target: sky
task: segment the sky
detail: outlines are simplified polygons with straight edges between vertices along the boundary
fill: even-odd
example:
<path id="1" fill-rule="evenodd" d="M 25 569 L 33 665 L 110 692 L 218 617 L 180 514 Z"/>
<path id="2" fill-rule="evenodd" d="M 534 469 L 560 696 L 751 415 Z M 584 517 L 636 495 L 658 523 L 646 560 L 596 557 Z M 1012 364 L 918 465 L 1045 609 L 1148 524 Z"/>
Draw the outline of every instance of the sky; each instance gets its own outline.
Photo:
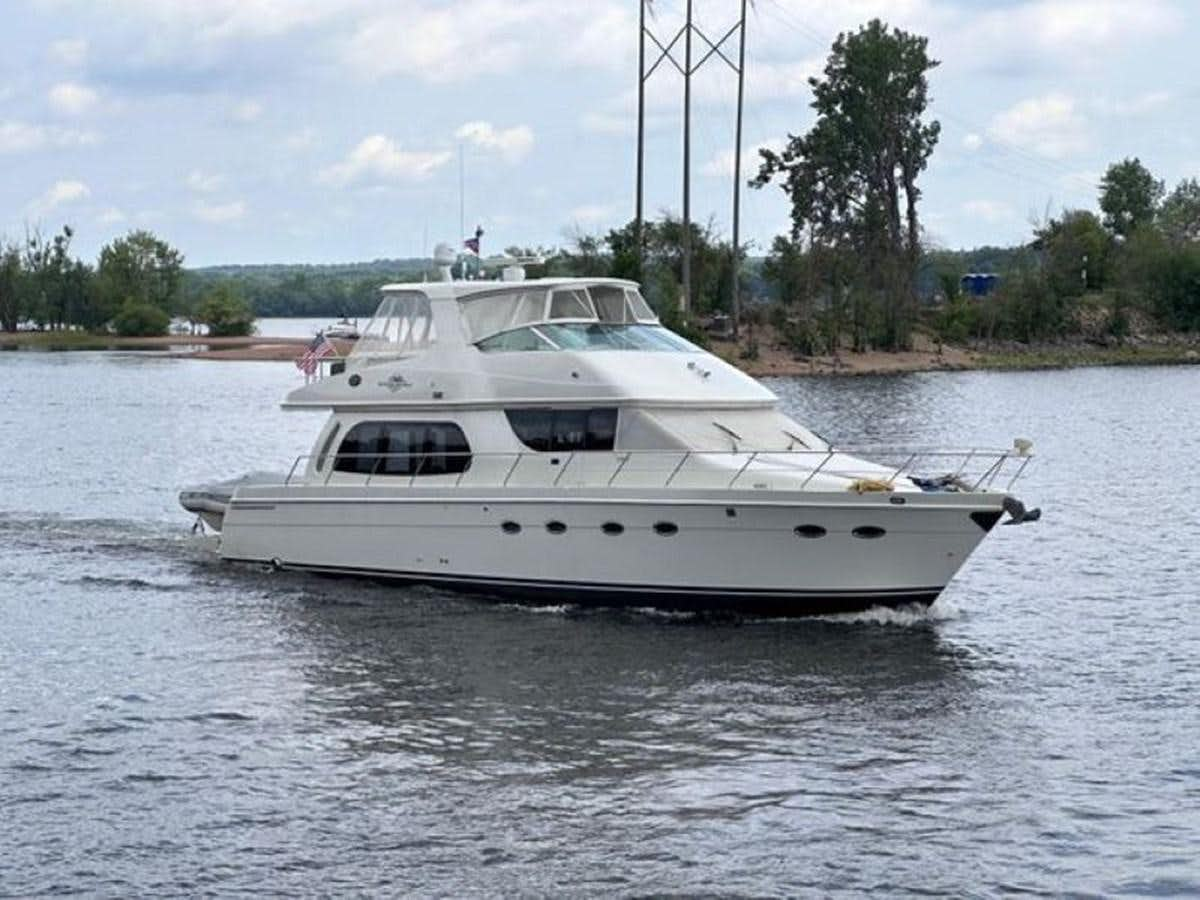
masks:
<path id="1" fill-rule="evenodd" d="M 29 227 L 51 232 L 69 223 L 84 259 L 130 229 L 149 228 L 182 250 L 189 265 L 344 262 L 427 254 L 436 242 L 460 242 L 460 202 L 466 233 L 484 227 L 484 253 L 511 245 L 563 245 L 575 234 L 598 234 L 633 218 L 638 17 L 636 0 L 0 0 L 0 235 L 19 239 Z M 1027 241 L 1033 223 L 1067 208 L 1096 206 L 1096 185 L 1109 162 L 1135 155 L 1169 185 L 1200 174 L 1200 0 L 753 0 L 747 25 L 744 175 L 754 173 L 757 146 L 777 147 L 812 123 L 808 77 L 821 71 L 832 38 L 875 17 L 930 38 L 932 116 L 942 123 L 942 139 L 923 178 L 922 218 L 929 242 L 951 248 Z M 692 215 L 730 233 L 736 79 L 715 56 L 693 78 Z M 647 82 L 646 209 L 679 211 L 682 180 L 682 78 L 664 63 Z M 760 253 L 789 225 L 789 206 L 780 189 L 742 190 L 742 235 Z M 694 0 L 698 26 L 715 42 L 735 21 L 737 0 Z M 666 43 L 681 25 L 682 0 L 654 0 L 650 27 Z"/>

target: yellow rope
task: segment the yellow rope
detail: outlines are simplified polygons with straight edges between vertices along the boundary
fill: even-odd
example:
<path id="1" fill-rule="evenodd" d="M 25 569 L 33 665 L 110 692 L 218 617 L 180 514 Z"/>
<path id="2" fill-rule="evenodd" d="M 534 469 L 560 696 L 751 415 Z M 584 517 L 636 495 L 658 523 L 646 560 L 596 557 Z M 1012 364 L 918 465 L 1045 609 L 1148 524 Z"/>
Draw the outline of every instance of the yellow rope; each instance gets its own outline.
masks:
<path id="1" fill-rule="evenodd" d="M 859 494 L 870 492 L 889 492 L 893 490 L 893 485 L 889 482 L 875 479 L 865 478 L 853 480 L 847 489 L 852 490 Z"/>

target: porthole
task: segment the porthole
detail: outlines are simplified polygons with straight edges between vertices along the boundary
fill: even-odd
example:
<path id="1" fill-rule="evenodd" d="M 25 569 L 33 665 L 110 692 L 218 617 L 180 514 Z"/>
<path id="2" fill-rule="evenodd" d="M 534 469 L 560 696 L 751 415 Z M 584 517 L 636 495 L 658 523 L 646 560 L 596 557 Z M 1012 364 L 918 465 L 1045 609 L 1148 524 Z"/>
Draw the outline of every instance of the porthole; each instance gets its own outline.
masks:
<path id="1" fill-rule="evenodd" d="M 653 526 L 656 533 L 663 536 L 671 536 L 676 534 L 679 530 L 678 526 L 672 522 L 658 522 Z"/>
<path id="2" fill-rule="evenodd" d="M 852 535 L 857 538 L 866 539 L 875 539 L 883 537 L 886 533 L 885 529 L 875 526 L 860 526 L 852 530 Z"/>
<path id="3" fill-rule="evenodd" d="M 605 535 L 615 536 L 623 534 L 624 530 L 624 526 L 616 522 L 607 522 L 602 525 L 602 530 Z"/>
<path id="4" fill-rule="evenodd" d="M 546 529 L 549 533 L 557 535 L 565 533 L 567 530 L 567 525 L 559 521 L 551 521 L 546 523 Z"/>
<path id="5" fill-rule="evenodd" d="M 521 526 L 517 523 L 513 521 L 504 521 L 501 526 L 502 531 L 506 534 L 510 534 L 514 535 L 521 533 Z"/>
<path id="6" fill-rule="evenodd" d="M 794 529 L 794 533 L 799 537 L 809 539 L 815 539 L 823 537 L 827 534 L 827 530 L 823 526 L 809 524 L 798 526 Z"/>

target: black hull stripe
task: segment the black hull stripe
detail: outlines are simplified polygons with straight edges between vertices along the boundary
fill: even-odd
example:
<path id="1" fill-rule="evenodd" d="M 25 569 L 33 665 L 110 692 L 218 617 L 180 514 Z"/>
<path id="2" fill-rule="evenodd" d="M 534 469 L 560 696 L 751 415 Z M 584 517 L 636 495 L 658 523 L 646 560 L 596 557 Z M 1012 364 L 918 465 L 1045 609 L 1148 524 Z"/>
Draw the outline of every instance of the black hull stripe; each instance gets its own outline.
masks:
<path id="1" fill-rule="evenodd" d="M 942 587 L 925 587 L 871 590 L 779 590 L 752 588 L 720 588 L 712 589 L 501 578 L 412 572 L 281 562 L 281 568 L 331 576 L 358 577 L 413 584 L 431 584 L 466 593 L 495 595 L 543 604 L 567 603 L 596 606 L 649 607 L 677 610 L 727 610 L 755 614 L 797 616 L 859 611 L 878 606 L 893 607 L 914 604 L 930 605 L 942 591 Z M 263 560 L 229 560 L 262 564 Z"/>

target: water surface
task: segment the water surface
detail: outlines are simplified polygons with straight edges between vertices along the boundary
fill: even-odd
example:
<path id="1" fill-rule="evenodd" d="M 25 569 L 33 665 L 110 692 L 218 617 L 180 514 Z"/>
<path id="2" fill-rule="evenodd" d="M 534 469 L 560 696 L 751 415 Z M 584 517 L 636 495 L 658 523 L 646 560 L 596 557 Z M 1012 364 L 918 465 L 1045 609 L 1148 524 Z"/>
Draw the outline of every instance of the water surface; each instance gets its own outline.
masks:
<path id="1" fill-rule="evenodd" d="M 180 484 L 281 465 L 308 450 L 321 416 L 278 411 L 277 400 L 299 377 L 290 364 L 206 362 L 132 355 L 1 353 L 0 374 L 0 895 L 78 890 L 93 895 L 371 892 L 569 894 L 662 892 L 768 894 L 1200 893 L 1200 737 L 1196 571 L 1200 571 L 1199 492 L 1190 474 L 1200 456 L 1200 372 L 1194 369 L 1096 369 L 1065 372 L 928 374 L 879 379 L 778 380 L 771 383 L 798 416 L 838 443 L 1006 444 L 1016 435 L 1035 439 L 1039 456 L 1020 492 L 1047 512 L 1038 526 L 996 529 L 933 610 L 800 621 L 758 621 L 565 608 L 537 611 L 442 593 L 268 572 L 216 563 L 174 502 Z"/>

